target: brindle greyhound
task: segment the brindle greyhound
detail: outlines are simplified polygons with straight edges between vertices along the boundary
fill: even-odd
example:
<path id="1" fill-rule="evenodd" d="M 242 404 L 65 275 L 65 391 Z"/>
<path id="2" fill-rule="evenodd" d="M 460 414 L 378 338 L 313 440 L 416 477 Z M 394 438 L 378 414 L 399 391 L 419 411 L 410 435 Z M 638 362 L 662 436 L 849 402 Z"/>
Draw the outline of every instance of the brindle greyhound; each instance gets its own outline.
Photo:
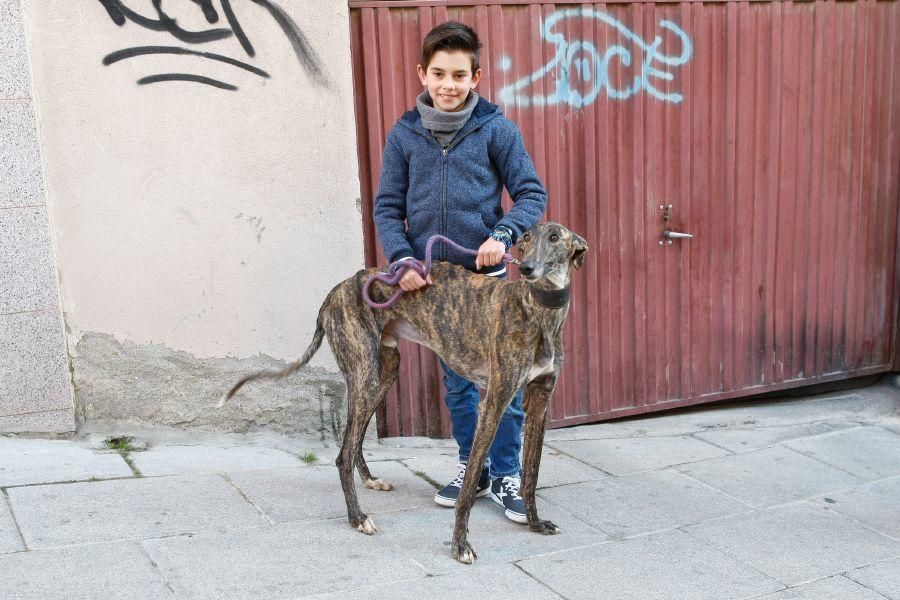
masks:
<path id="1" fill-rule="evenodd" d="M 361 511 L 352 475 L 354 463 L 366 487 L 386 491 L 394 486 L 372 476 L 363 457 L 362 444 L 369 421 L 398 376 L 400 357 L 396 347 L 399 337 L 430 347 L 456 372 L 487 390 L 478 407 L 478 423 L 468 463 L 478 468 L 467 468 L 456 506 L 456 518 L 451 548 L 454 558 L 470 565 L 477 556 L 467 540 L 467 526 L 479 475 L 500 420 L 516 391 L 526 385 L 523 404 L 525 413 L 522 484 L 521 490 L 530 529 L 547 535 L 560 532 L 552 522 L 538 518 L 535 497 L 548 405 L 563 362 L 562 326 L 568 314 L 570 268 L 581 268 L 588 247 L 584 239 L 556 223 L 538 224 L 520 237 L 517 246 L 523 255 L 520 271 L 523 280 L 507 281 L 472 273 L 460 266 L 442 262 L 433 263 L 431 274 L 434 284 L 404 295 L 391 307 L 376 311 L 365 304 L 361 293 L 367 279 L 379 271 L 374 268 L 358 272 L 332 289 L 321 306 L 313 340 L 301 359 L 279 372 L 262 372 L 245 377 L 228 392 L 219 407 L 245 383 L 259 378 L 278 378 L 296 372 L 312 358 L 326 335 L 347 385 L 348 414 L 342 448 L 336 461 L 351 525 L 370 536 L 377 531 L 372 519 Z M 369 290 L 373 300 L 381 302 L 395 290 L 377 281 Z"/>

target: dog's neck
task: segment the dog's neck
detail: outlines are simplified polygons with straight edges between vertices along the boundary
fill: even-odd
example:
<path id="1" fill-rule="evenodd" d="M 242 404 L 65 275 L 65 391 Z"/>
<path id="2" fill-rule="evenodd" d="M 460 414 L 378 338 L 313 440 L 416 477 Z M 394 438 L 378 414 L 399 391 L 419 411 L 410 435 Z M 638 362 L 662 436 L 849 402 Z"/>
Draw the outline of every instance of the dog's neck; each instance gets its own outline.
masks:
<path id="1" fill-rule="evenodd" d="M 532 285 L 528 285 L 529 290 L 532 297 L 538 304 L 545 308 L 554 309 L 560 309 L 568 306 L 570 298 L 570 287 L 567 285 L 560 289 L 545 290 Z"/>

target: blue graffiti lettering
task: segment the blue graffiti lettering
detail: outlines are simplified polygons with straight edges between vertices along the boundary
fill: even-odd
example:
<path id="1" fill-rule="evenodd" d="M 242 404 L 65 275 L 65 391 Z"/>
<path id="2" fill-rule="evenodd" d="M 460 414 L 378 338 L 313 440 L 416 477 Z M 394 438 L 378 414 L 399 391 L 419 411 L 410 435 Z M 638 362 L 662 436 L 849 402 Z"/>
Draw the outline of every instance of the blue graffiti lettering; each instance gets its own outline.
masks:
<path id="1" fill-rule="evenodd" d="M 672 32 L 680 40 L 681 52 L 677 55 L 668 55 L 661 51 L 662 38 L 658 35 L 650 44 L 608 14 L 585 8 L 557 11 L 546 20 L 542 29 L 543 39 L 556 45 L 556 54 L 552 60 L 536 71 L 501 89 L 499 95 L 500 102 L 522 106 L 535 105 L 540 106 L 566 103 L 577 108 L 592 104 L 603 90 L 608 98 L 625 100 L 643 91 L 662 101 L 678 103 L 684 98 L 680 93 L 663 91 L 657 87 L 657 80 L 672 81 L 675 75 L 664 69 L 679 67 L 688 62 L 692 55 L 692 43 L 687 34 L 673 22 L 661 19 L 660 27 Z M 610 67 L 616 61 L 625 67 L 631 67 L 634 58 L 631 49 L 621 45 L 611 45 L 602 52 L 589 40 L 567 41 L 563 34 L 552 31 L 559 21 L 576 18 L 596 19 L 612 27 L 644 53 L 640 69 L 629 86 L 615 87 L 609 77 Z M 556 73 L 554 93 L 547 95 L 536 94 L 529 90 L 535 83 L 551 73 Z M 502 65 L 509 68 L 509 59 L 504 57 Z"/>

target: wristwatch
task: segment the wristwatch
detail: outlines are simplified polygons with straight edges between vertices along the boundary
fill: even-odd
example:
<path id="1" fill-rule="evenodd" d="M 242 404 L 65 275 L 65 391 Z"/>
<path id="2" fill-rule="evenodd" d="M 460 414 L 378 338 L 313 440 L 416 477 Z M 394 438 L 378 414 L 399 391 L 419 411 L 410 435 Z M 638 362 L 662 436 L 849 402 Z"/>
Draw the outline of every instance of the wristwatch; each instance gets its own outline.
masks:
<path id="1" fill-rule="evenodd" d="M 490 236 L 493 239 L 504 243 L 505 249 L 509 250 L 512 245 L 512 231 L 508 228 L 504 226 L 497 226 Z"/>

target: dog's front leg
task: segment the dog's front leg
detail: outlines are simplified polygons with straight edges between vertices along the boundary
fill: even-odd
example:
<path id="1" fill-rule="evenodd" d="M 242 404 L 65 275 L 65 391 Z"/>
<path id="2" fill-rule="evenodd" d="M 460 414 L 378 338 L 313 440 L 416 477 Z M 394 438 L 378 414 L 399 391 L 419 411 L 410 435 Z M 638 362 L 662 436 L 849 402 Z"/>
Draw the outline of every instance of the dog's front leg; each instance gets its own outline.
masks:
<path id="1" fill-rule="evenodd" d="M 546 428 L 547 412 L 550 398 L 555 387 L 557 377 L 555 373 L 549 373 L 535 379 L 527 384 L 523 401 L 525 416 L 523 454 L 522 497 L 525 504 L 526 514 L 530 530 L 545 534 L 559 534 L 559 528 L 550 521 L 540 519 L 537 512 L 535 495 L 537 486 L 544 434 Z"/>
<path id="2" fill-rule="evenodd" d="M 467 464 L 466 472 L 456 505 L 456 518 L 451 547 L 452 556 L 464 564 L 472 564 L 477 557 L 475 551 L 467 541 L 468 521 L 474 500 L 478 480 L 482 471 L 484 462 L 497 431 L 502 415 L 516 391 L 514 380 L 500 385 L 490 385 L 478 408 L 478 421 L 470 455 Z"/>

